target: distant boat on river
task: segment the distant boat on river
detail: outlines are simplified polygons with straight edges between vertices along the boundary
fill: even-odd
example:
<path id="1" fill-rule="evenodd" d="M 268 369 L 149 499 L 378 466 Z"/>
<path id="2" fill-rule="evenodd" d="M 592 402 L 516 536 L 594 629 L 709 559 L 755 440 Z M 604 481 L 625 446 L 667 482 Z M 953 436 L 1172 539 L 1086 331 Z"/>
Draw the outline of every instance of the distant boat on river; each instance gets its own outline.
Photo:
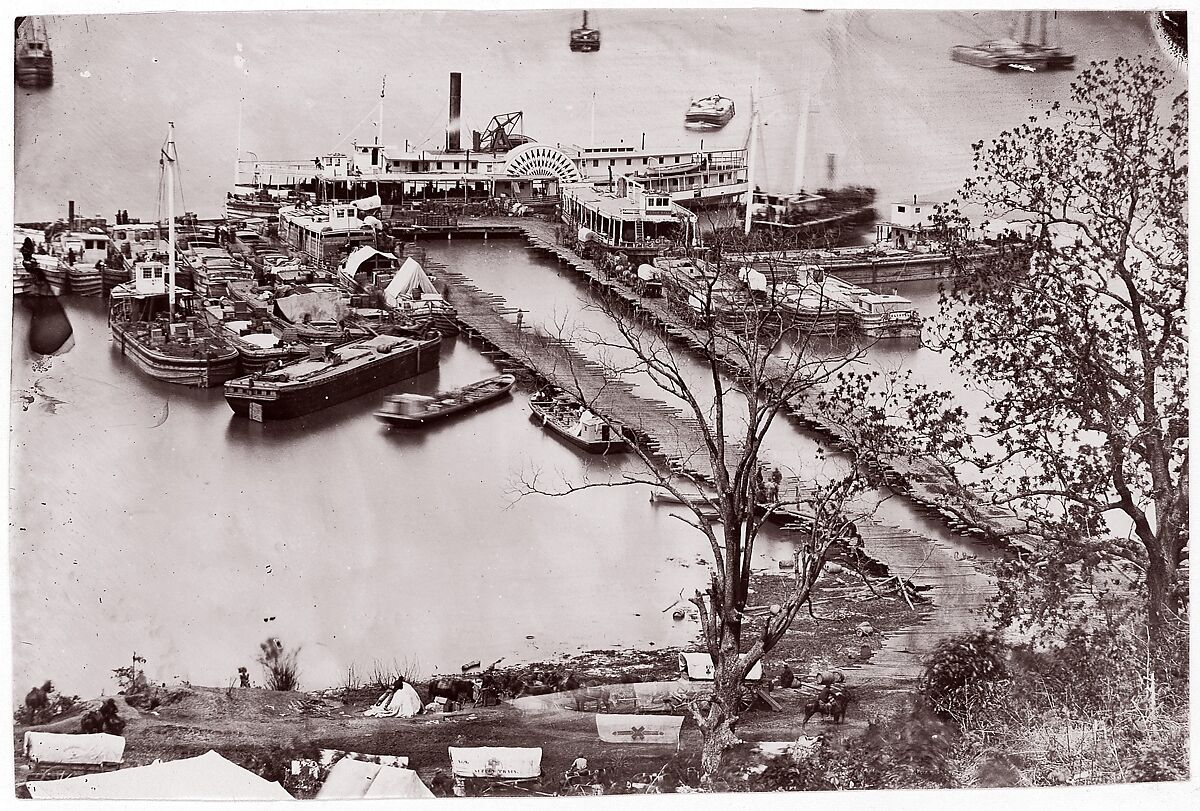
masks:
<path id="1" fill-rule="evenodd" d="M 588 13 L 585 9 L 581 26 L 572 30 L 570 36 L 570 49 L 574 52 L 597 52 L 600 48 L 600 30 L 588 27 Z"/>
<path id="2" fill-rule="evenodd" d="M 1057 28 L 1057 13 L 1042 11 L 1025 11 L 1017 15 L 1006 38 L 987 41 L 974 46 L 956 45 L 951 50 L 951 56 L 954 61 L 992 69 L 1033 71 L 1074 68 L 1075 55 L 1066 51 L 1056 43 L 1051 28 Z"/>
<path id="3" fill-rule="evenodd" d="M 425 396 L 406 393 L 387 397 L 381 409 L 375 412 L 375 418 L 389 425 L 404 427 L 419 427 L 481 406 L 499 399 L 509 393 L 517 380 L 511 373 L 488 378 L 457 389 L 432 396 Z"/>
<path id="4" fill-rule="evenodd" d="M 693 101 L 685 115 L 685 128 L 699 130 L 716 130 L 725 126 L 734 117 L 736 110 L 734 102 L 730 99 L 720 95 L 713 95 Z"/>
<path id="5" fill-rule="evenodd" d="M 530 398 L 530 407 L 533 413 L 533 418 L 545 428 L 570 444 L 589 453 L 600 454 L 624 452 L 631 448 L 621 429 L 611 425 L 571 396 L 553 387 L 546 387 Z"/>
<path id="6" fill-rule="evenodd" d="M 15 77 L 19 85 L 27 87 L 44 87 L 53 84 L 53 55 L 44 23 L 39 17 L 17 18 L 15 51 Z"/>

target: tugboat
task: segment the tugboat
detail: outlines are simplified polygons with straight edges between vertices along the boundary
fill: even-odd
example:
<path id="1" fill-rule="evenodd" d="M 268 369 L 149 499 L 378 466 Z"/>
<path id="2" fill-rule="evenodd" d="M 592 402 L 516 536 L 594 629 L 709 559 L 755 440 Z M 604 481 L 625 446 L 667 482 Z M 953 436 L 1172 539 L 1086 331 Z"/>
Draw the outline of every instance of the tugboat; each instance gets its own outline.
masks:
<path id="1" fill-rule="evenodd" d="M 44 87 L 53 84 L 53 57 L 44 23 L 38 17 L 18 17 L 16 33 L 15 76 L 18 84 L 27 87 Z"/>
<path id="2" fill-rule="evenodd" d="M 735 106 L 732 100 L 720 95 L 713 95 L 692 102 L 685 116 L 685 127 L 689 129 L 704 130 L 714 130 L 722 128 L 731 120 L 735 113 Z"/>
<path id="3" fill-rule="evenodd" d="M 570 37 L 570 51 L 589 53 L 598 51 L 600 47 L 600 30 L 588 27 L 588 13 L 585 9 L 581 27 L 572 29 Z"/>
<path id="4" fill-rule="evenodd" d="M 186 385 L 208 387 L 220 385 L 237 374 L 238 351 L 212 332 L 202 315 L 192 310 L 193 294 L 175 286 L 175 264 L 174 178 L 177 158 L 171 122 L 169 136 L 161 154 L 161 164 L 167 180 L 169 217 L 168 244 L 168 263 L 165 274 L 162 262 L 151 261 L 134 263 L 132 281 L 114 288 L 111 294 L 114 304 L 110 314 L 110 327 L 115 343 L 124 355 L 129 355 L 146 374 L 164 381 Z M 177 311 L 177 299 L 181 305 L 182 312 Z"/>

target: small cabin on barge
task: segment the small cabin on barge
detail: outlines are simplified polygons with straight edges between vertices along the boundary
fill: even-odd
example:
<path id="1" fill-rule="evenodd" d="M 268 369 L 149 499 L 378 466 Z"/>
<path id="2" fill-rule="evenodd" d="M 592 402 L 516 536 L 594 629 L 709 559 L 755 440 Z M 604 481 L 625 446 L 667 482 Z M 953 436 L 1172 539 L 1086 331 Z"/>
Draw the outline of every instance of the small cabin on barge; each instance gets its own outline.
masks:
<path id="1" fill-rule="evenodd" d="M 321 265 L 336 267 L 344 254 L 360 246 L 374 244 L 374 231 L 359 216 L 358 208 L 354 204 L 338 203 L 319 207 L 293 206 L 280 208 L 280 237 L 291 246 Z"/>
<path id="2" fill-rule="evenodd" d="M 615 192 L 602 191 L 589 183 L 568 184 L 563 186 L 561 196 L 562 220 L 578 230 L 579 242 L 596 244 L 603 249 L 651 257 L 672 246 L 695 247 L 699 242 L 696 214 L 672 202 L 668 194 L 645 191 L 639 183 L 629 178 L 617 178 Z"/>

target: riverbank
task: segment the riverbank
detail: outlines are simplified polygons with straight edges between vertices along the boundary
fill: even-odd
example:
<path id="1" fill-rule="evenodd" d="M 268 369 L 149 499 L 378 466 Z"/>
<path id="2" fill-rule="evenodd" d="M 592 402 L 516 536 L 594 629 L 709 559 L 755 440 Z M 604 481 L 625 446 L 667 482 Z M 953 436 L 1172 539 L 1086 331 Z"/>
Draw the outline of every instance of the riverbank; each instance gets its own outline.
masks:
<path id="1" fill-rule="evenodd" d="M 422 778 L 440 794 L 448 791 L 448 746 L 539 746 L 543 748 L 543 792 L 553 792 L 570 762 L 580 755 L 608 770 L 610 780 L 633 778 L 637 773 L 657 771 L 670 761 L 685 775 L 698 764 L 700 737 L 693 721 L 685 717 L 679 750 L 654 746 L 605 744 L 598 739 L 592 714 L 567 710 L 531 713 L 511 703 L 403 719 L 365 718 L 363 713 L 381 693 L 380 685 L 346 687 L 312 692 L 283 692 L 260 689 L 205 687 L 184 684 L 161 689 L 161 703 L 152 710 L 133 708 L 118 699 L 126 726 L 125 767 L 198 755 L 212 749 L 270 779 L 279 779 L 299 797 L 311 796 L 313 790 L 285 776 L 292 759 L 314 757 L 320 748 L 407 756 Z M 810 674 L 831 669 L 847 669 L 870 659 L 892 636 L 911 629 L 927 618 L 931 611 L 920 603 L 911 609 L 902 597 L 887 594 L 871 595 L 854 572 L 844 571 L 828 574 L 811 613 L 802 611 L 786 636 L 764 661 L 766 676 L 776 678 L 785 662 L 810 686 Z M 785 741 L 812 734 L 848 735 L 890 712 L 896 696 L 891 692 L 855 682 L 849 679 L 854 699 L 843 727 L 815 720 L 802 724 L 806 689 L 776 689 L 770 694 L 783 708 L 779 713 L 758 705 L 745 714 L 738 731 L 746 741 Z M 511 667 L 518 673 L 571 671 L 584 684 L 677 680 L 679 648 L 594 650 L 571 656 Z M 753 581 L 755 605 L 769 605 L 782 599 L 791 577 L 786 575 L 761 573 Z M 47 724 L 13 730 L 18 753 L 25 730 L 75 732 L 81 716 L 96 700 Z M 19 785 L 29 772 L 18 757 L 16 778 Z M 864 637 L 858 629 L 865 621 L 875 630 Z"/>

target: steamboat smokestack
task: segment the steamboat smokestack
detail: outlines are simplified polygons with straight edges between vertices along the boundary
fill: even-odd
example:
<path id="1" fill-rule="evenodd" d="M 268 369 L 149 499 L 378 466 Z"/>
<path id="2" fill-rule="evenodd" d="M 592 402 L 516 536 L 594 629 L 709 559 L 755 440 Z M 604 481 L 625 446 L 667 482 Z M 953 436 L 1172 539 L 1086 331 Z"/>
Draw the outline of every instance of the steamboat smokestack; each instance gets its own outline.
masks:
<path id="1" fill-rule="evenodd" d="M 449 123 L 447 137 L 447 150 L 452 152 L 461 150 L 460 140 L 461 136 L 461 73 L 451 72 L 450 80 Z"/>
<path id="2" fill-rule="evenodd" d="M 75 201 L 69 199 L 68 204 L 68 218 L 67 225 L 69 229 L 73 229 L 75 220 Z"/>

